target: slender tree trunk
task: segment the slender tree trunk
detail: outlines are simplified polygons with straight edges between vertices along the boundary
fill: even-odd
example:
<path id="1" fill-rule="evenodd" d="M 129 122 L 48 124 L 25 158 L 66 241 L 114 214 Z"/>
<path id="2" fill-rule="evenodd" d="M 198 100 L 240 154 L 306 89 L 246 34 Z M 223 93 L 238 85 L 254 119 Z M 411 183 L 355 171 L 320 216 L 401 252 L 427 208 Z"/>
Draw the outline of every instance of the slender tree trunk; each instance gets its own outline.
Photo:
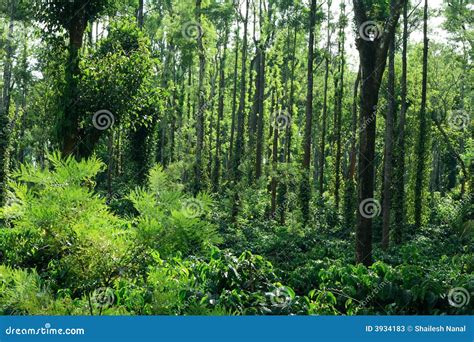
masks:
<path id="1" fill-rule="evenodd" d="M 137 18 L 138 26 L 141 30 L 143 28 L 144 24 L 144 0 L 139 0 L 139 3 L 137 13 Z"/>
<path id="2" fill-rule="evenodd" d="M 408 1 L 404 3 L 403 12 L 403 22 L 402 55 L 401 95 L 401 107 L 397 131 L 397 139 L 395 169 L 396 174 L 394 188 L 394 215 L 397 219 L 397 223 L 394 230 L 394 243 L 399 245 L 402 241 L 402 233 L 404 225 L 406 221 L 405 216 L 405 127 L 406 113 L 408 109 L 407 96 L 407 53 L 408 31 Z"/>
<path id="3" fill-rule="evenodd" d="M 388 96 L 389 105 L 385 120 L 385 138 L 384 161 L 383 199 L 382 210 L 383 216 L 382 239 L 382 245 L 384 249 L 387 249 L 389 245 L 391 208 L 392 192 L 392 171 L 393 133 L 394 120 L 396 108 L 395 89 L 395 39 L 393 37 L 390 43 L 389 54 L 388 81 Z"/>
<path id="4" fill-rule="evenodd" d="M 240 92 L 240 96 L 239 105 L 237 113 L 237 128 L 235 145 L 232 166 L 232 177 L 234 181 L 240 178 L 240 172 L 238 168 L 240 164 L 243 153 L 244 147 L 244 134 L 245 112 L 246 81 L 246 75 L 247 51 L 248 41 L 247 37 L 248 31 L 248 20 L 250 1 L 246 0 L 246 12 L 244 22 L 244 28 L 242 48 L 241 85 Z"/>
<path id="5" fill-rule="evenodd" d="M 275 216 L 277 204 L 277 176 L 276 176 L 278 161 L 278 145 L 279 133 L 277 123 L 274 124 L 274 129 L 272 149 L 272 173 L 273 173 L 271 181 L 271 218 L 275 220 Z"/>
<path id="6" fill-rule="evenodd" d="M 423 58 L 422 83 L 421 106 L 419 114 L 419 132 L 416 152 L 417 158 L 415 186 L 415 194 L 414 213 L 415 225 L 418 229 L 422 224 L 423 198 L 424 178 L 426 158 L 425 159 L 427 144 L 427 129 L 428 124 L 426 114 L 427 81 L 428 51 L 427 23 L 428 19 L 428 1 L 425 0 L 424 11 L 424 19 L 423 33 L 424 37 Z"/>
<path id="7" fill-rule="evenodd" d="M 219 187 L 220 166 L 221 150 L 221 138 L 222 132 L 221 125 L 224 115 L 224 106 L 225 84 L 225 68 L 227 49 L 228 36 L 228 32 L 229 28 L 226 26 L 224 34 L 223 51 L 220 65 L 219 80 L 219 85 L 218 112 L 216 132 L 216 151 L 214 159 L 214 167 L 213 171 L 212 180 L 214 191 L 218 191 Z"/>
<path id="8" fill-rule="evenodd" d="M 325 74 L 324 79 L 323 102 L 322 120 L 321 127 L 320 155 L 319 166 L 319 196 L 322 198 L 324 190 L 324 177 L 325 155 L 326 136 L 327 106 L 328 90 L 329 68 L 329 60 L 330 40 L 331 36 L 330 31 L 330 13 L 331 1 L 328 1 L 327 37 L 327 42 L 326 46 L 327 54 L 325 57 Z"/>
<path id="9" fill-rule="evenodd" d="M 258 95 L 257 98 L 257 106 L 258 110 L 257 123 L 257 132 L 256 151 L 256 155 L 255 176 L 257 180 L 261 177 L 262 173 L 262 166 L 263 144 L 263 126 L 264 108 L 265 74 L 265 53 L 261 47 L 260 51 L 260 55 L 258 67 L 257 77 L 260 81 L 258 83 L 259 87 L 256 91 Z"/>
<path id="10" fill-rule="evenodd" d="M 237 88 L 238 68 L 239 46 L 239 30 L 240 26 L 238 24 L 235 35 L 236 48 L 235 46 L 235 59 L 234 63 L 233 82 L 232 108 L 231 129 L 230 135 L 229 160 L 228 170 L 231 171 L 230 166 L 231 168 L 233 157 L 234 144 L 235 128 L 235 121 L 237 102 Z"/>
<path id="11" fill-rule="evenodd" d="M 312 0 L 311 3 L 309 30 L 307 70 L 307 89 L 306 106 L 305 125 L 303 143 L 303 151 L 304 155 L 302 164 L 303 168 L 303 178 L 301 184 L 300 194 L 301 200 L 301 207 L 304 225 L 309 221 L 309 204 L 311 195 L 310 176 L 309 177 L 310 170 L 311 148 L 312 123 L 313 101 L 313 75 L 314 53 L 314 30 L 316 18 L 316 0 Z"/>
<path id="12" fill-rule="evenodd" d="M 205 54 L 202 37 L 202 31 L 197 36 L 197 43 L 199 59 L 198 103 L 198 109 L 196 112 L 196 149 L 195 154 L 194 177 L 194 182 L 193 191 L 196 195 L 202 188 L 202 156 L 204 133 L 205 95 L 204 81 L 205 73 Z M 199 27 L 202 27 L 201 16 L 201 8 L 202 0 L 196 0 L 195 15 Z"/>
<path id="13" fill-rule="evenodd" d="M 353 93 L 352 113 L 351 132 L 351 147 L 350 158 L 349 179 L 354 181 L 355 170 L 356 164 L 357 154 L 356 150 L 357 144 L 356 145 L 357 139 L 357 127 L 358 117 L 357 113 L 358 103 L 359 98 L 358 95 L 358 91 L 359 89 L 361 76 L 360 67 L 354 84 Z"/>
<path id="14" fill-rule="evenodd" d="M 341 7 L 341 14 L 339 38 L 339 53 L 340 59 L 338 77 L 339 79 L 336 100 L 336 117 L 335 128 L 336 147 L 335 170 L 335 199 L 336 209 L 339 210 L 341 180 L 340 180 L 341 150 L 341 142 L 342 108 L 342 102 L 344 94 L 344 71 L 345 65 L 344 52 L 345 54 L 344 45 L 345 41 L 344 26 L 345 9 L 344 4 Z"/>
<path id="15" fill-rule="evenodd" d="M 289 98 L 288 111 L 289 119 L 292 120 L 294 115 L 293 112 L 294 98 L 295 86 L 294 88 L 295 68 L 296 53 L 297 33 L 296 27 L 294 30 L 293 45 L 291 57 L 291 69 L 290 90 L 290 94 Z M 287 142 L 286 151 L 287 157 L 286 159 L 288 163 L 291 162 L 291 142 L 292 136 L 291 125 L 287 125 L 286 130 L 287 137 L 286 144 Z"/>
<path id="16" fill-rule="evenodd" d="M 4 204 L 6 191 L 6 184 L 8 175 L 10 159 L 10 145 L 11 141 L 9 125 L 10 93 L 12 70 L 12 66 L 14 49 L 13 45 L 14 23 L 14 17 L 16 4 L 16 0 L 10 0 L 9 15 L 10 16 L 9 21 L 6 45 L 6 51 L 4 63 L 3 78 L 3 87 L 0 108 L 0 206 Z"/>

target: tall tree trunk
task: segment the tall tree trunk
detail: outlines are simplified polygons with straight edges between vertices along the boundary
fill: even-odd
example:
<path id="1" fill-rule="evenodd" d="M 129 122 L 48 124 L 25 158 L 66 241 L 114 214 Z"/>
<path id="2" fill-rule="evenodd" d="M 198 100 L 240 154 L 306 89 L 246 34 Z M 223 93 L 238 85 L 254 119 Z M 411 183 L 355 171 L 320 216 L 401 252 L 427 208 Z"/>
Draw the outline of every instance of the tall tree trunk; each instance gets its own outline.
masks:
<path id="1" fill-rule="evenodd" d="M 139 3 L 137 13 L 137 18 L 138 26 L 141 30 L 143 28 L 144 24 L 144 0 L 139 0 Z"/>
<path id="2" fill-rule="evenodd" d="M 293 120 L 294 113 L 293 115 L 294 94 L 295 90 L 294 84 L 295 72 L 296 49 L 297 37 L 297 29 L 295 28 L 294 30 L 293 45 L 291 57 L 291 70 L 290 87 L 290 91 L 288 107 L 288 111 L 289 119 Z M 287 125 L 286 130 L 287 137 L 286 144 L 286 152 L 287 156 L 286 159 L 288 163 L 291 162 L 291 137 L 292 139 L 291 125 Z"/>
<path id="3" fill-rule="evenodd" d="M 358 103 L 359 98 L 358 95 L 358 91 L 360 86 L 361 72 L 359 67 L 357 76 L 354 84 L 353 93 L 352 113 L 351 130 L 351 145 L 349 175 L 349 180 L 354 181 L 355 169 L 356 165 L 357 153 L 356 149 L 357 145 L 357 127 L 358 117 L 357 113 Z"/>
<path id="4" fill-rule="evenodd" d="M 57 130 L 61 133 L 62 139 L 62 154 L 66 156 L 73 154 L 78 157 L 81 157 L 82 149 L 79 145 L 81 139 L 79 111 L 78 101 L 79 97 L 78 88 L 78 80 L 80 72 L 79 63 L 79 52 L 82 46 L 83 38 L 87 23 L 85 17 L 85 11 L 84 6 L 77 5 L 77 10 L 74 15 L 68 23 L 69 47 L 67 64 L 65 68 L 65 73 L 66 87 L 63 98 L 64 104 L 64 117 L 61 118 Z"/>
<path id="5" fill-rule="evenodd" d="M 212 177 L 213 190 L 218 192 L 219 186 L 220 167 L 221 149 L 221 138 L 222 132 L 221 125 L 224 115 L 224 106 L 225 84 L 225 67 L 227 51 L 228 35 L 228 25 L 226 25 L 224 34 L 223 51 L 220 65 L 219 78 L 218 111 L 216 133 L 216 151 L 214 159 L 214 167 Z"/>
<path id="6" fill-rule="evenodd" d="M 384 249 L 387 249 L 389 245 L 391 208 L 392 192 L 392 172 L 393 134 L 394 119 L 396 110 L 395 87 L 395 37 L 393 37 L 390 43 L 389 52 L 388 83 L 388 98 L 389 105 L 385 120 L 385 137 L 384 160 L 383 198 L 382 211 L 383 215 L 382 238 L 382 245 Z"/>
<path id="7" fill-rule="evenodd" d="M 426 157 L 425 159 L 427 143 L 427 126 L 428 124 L 426 114 L 427 81 L 428 51 L 427 23 L 428 19 L 428 1 L 425 0 L 424 7 L 424 19 L 423 34 L 424 38 L 423 53 L 422 87 L 421 102 L 421 106 L 419 114 L 419 132 L 416 151 L 417 161 L 415 185 L 415 192 L 414 215 L 416 229 L 420 227 L 422 223 L 423 200 L 424 184 L 424 176 L 426 165 Z"/>
<path id="8" fill-rule="evenodd" d="M 329 70 L 330 38 L 331 40 L 330 27 L 330 13 L 331 1 L 328 1 L 327 6 L 328 4 L 327 35 L 327 41 L 326 48 L 327 52 L 325 58 L 325 74 L 324 79 L 323 102 L 322 120 L 321 127 L 320 153 L 319 166 L 319 196 L 322 198 L 324 190 L 324 177 L 325 155 L 326 136 L 327 106 L 328 88 Z"/>
<path id="9" fill-rule="evenodd" d="M 341 151 L 341 142 L 342 108 L 342 102 L 344 94 L 344 76 L 345 60 L 344 56 L 345 50 L 344 51 L 345 37 L 344 29 L 345 13 L 345 6 L 343 2 L 341 6 L 341 12 L 339 38 L 339 49 L 338 47 L 340 61 L 338 69 L 338 79 L 339 77 L 336 101 L 336 112 L 335 131 L 336 147 L 335 170 L 335 199 L 336 209 L 339 210 L 340 196 L 340 189 L 341 183 L 340 179 Z"/>
<path id="10" fill-rule="evenodd" d="M 271 187 L 271 218 L 276 219 L 275 215 L 276 211 L 277 203 L 277 176 L 276 176 L 278 161 L 278 146 L 279 132 L 277 123 L 275 121 L 274 125 L 274 129 L 272 149 L 272 174 L 270 189 Z"/>
<path id="11" fill-rule="evenodd" d="M 9 22 L 6 45 L 6 51 L 4 63 L 3 78 L 3 87 L 0 108 L 0 206 L 4 204 L 6 191 L 6 184 L 8 175 L 10 160 L 10 145 L 11 141 L 9 125 L 10 93 L 12 70 L 12 62 L 14 50 L 13 44 L 14 24 L 14 17 L 16 4 L 16 0 L 10 0 L 9 7 Z"/>
<path id="12" fill-rule="evenodd" d="M 243 153 L 244 147 L 244 134 L 245 112 L 246 81 L 246 75 L 247 51 L 248 41 L 247 37 L 248 29 L 248 21 L 250 1 L 246 0 L 244 26 L 242 49 L 241 83 L 239 104 L 237 114 L 237 128 L 235 145 L 231 170 L 233 177 L 231 178 L 235 181 L 240 178 L 240 172 L 238 168 L 240 164 Z"/>
<path id="13" fill-rule="evenodd" d="M 407 53 L 408 31 L 408 1 L 406 1 L 403 8 L 403 22 L 402 57 L 401 92 L 401 107 L 397 131 L 397 139 L 395 161 L 396 168 L 395 169 L 396 174 L 394 188 L 394 215 L 397 219 L 397 223 L 394 228 L 394 243 L 399 245 L 402 241 L 402 233 L 405 222 L 406 222 L 405 217 L 405 129 L 406 113 L 408 109 L 407 96 Z"/>
<path id="14" fill-rule="evenodd" d="M 201 29 L 197 37 L 197 43 L 199 59 L 199 70 L 198 93 L 198 108 L 196 112 L 196 145 L 194 169 L 194 182 L 193 191 L 196 195 L 202 188 L 202 156 L 204 133 L 205 95 L 204 81 L 205 73 L 205 54 L 202 37 L 202 31 Z M 196 0 L 195 15 L 196 21 L 200 27 L 202 27 L 201 16 L 202 12 L 201 8 L 202 0 Z"/>
<path id="15" fill-rule="evenodd" d="M 372 219 L 377 211 L 372 211 L 377 204 L 374 198 L 374 167 L 376 127 L 376 116 L 373 112 L 378 102 L 379 91 L 384 70 L 390 41 L 393 37 L 400 13 L 401 7 L 406 0 L 398 0 L 391 10 L 390 17 L 386 22 L 384 29 L 373 39 L 364 35 L 364 28 L 369 20 L 364 2 L 360 0 L 353 0 L 356 24 L 361 32 L 356 40 L 357 47 L 359 51 L 362 83 L 361 90 L 360 112 L 361 118 L 360 122 L 366 125 L 360 129 L 359 137 L 358 180 L 359 189 L 358 200 L 359 206 L 356 233 L 356 262 L 368 265 L 372 264 Z"/>
<path id="16" fill-rule="evenodd" d="M 231 171 L 231 169 L 233 158 L 234 143 L 236 114 L 237 100 L 237 90 L 238 68 L 239 46 L 239 30 L 240 26 L 238 24 L 235 35 L 236 48 L 235 46 L 235 56 L 233 78 L 233 84 L 232 107 L 232 111 L 231 126 L 229 151 L 228 164 L 228 171 Z M 231 172 L 228 173 L 231 174 Z"/>
<path id="17" fill-rule="evenodd" d="M 255 176 L 257 180 L 261 177 L 262 173 L 263 141 L 263 132 L 264 102 L 265 80 L 265 53 L 262 47 L 257 50 L 260 52 L 259 63 L 257 66 L 257 77 L 259 80 L 258 84 L 260 88 L 256 89 L 257 96 L 257 130 L 256 151 L 256 155 Z"/>
<path id="18" fill-rule="evenodd" d="M 303 169 L 303 175 L 300 192 L 301 207 L 304 225 L 309 221 L 309 204 L 311 195 L 310 176 L 311 142 L 312 129 L 313 95 L 313 75 L 314 53 L 314 30 L 316 19 L 316 0 L 312 0 L 309 21 L 309 30 L 307 68 L 307 87 L 305 125 L 303 143 L 303 159 L 302 163 Z"/>

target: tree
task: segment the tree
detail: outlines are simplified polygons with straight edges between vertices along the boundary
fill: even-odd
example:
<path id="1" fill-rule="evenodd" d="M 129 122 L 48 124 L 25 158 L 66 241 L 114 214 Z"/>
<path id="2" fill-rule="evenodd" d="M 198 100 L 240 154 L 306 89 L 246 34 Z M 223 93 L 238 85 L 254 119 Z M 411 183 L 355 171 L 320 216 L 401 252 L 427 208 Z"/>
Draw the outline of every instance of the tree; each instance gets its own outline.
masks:
<path id="1" fill-rule="evenodd" d="M 198 100 L 198 108 L 196 112 L 196 146 L 194 172 L 194 182 L 195 182 L 193 191 L 196 195 L 201 190 L 202 186 L 201 184 L 202 180 L 202 154 L 204 135 L 204 117 L 206 105 L 204 82 L 206 62 L 205 52 L 203 42 L 202 22 L 201 17 L 202 13 L 201 5 L 203 0 L 196 0 L 195 16 L 198 27 L 197 42 L 199 61 L 199 67 Z"/>
<path id="2" fill-rule="evenodd" d="M 13 44 L 14 22 L 14 17 L 17 5 L 15 0 L 10 0 L 8 4 L 9 23 L 6 44 L 6 51 L 4 63 L 3 78 L 3 87 L 1 96 L 0 111 L 0 205 L 3 205 L 5 198 L 5 190 L 8 174 L 10 162 L 10 146 L 11 140 L 10 121 L 9 117 L 11 96 L 10 93 L 14 48 Z"/>
<path id="3" fill-rule="evenodd" d="M 341 12 L 339 21 L 338 46 L 338 66 L 335 84 L 335 112 L 334 119 L 336 146 L 335 167 L 335 187 L 334 191 L 335 195 L 335 201 L 336 209 L 339 209 L 341 180 L 340 176 L 341 156 L 341 136 L 342 104 L 344 93 L 344 76 L 345 60 L 344 53 L 345 35 L 344 30 L 346 25 L 345 6 L 344 0 L 341 4 Z"/>
<path id="4" fill-rule="evenodd" d="M 385 118 L 385 135 L 384 158 L 384 162 L 383 193 L 383 197 L 382 212 L 383 216 L 382 237 L 382 246 L 386 249 L 389 245 L 391 212 L 392 196 L 392 170 L 393 166 L 392 162 L 393 150 L 394 120 L 396 108 L 395 89 L 395 37 L 391 38 L 389 49 L 388 88 L 387 93 L 389 106 Z M 390 3 L 394 4 L 393 0 Z"/>
<path id="5" fill-rule="evenodd" d="M 300 192 L 301 202 L 301 208 L 303 217 L 303 221 L 306 225 L 309 219 L 309 203 L 311 195 L 311 190 L 309 173 L 310 171 L 311 147 L 313 101 L 313 75 L 314 53 L 314 30 L 316 22 L 316 0 L 311 0 L 311 7 L 309 17 L 309 33 L 308 46 L 307 69 L 307 89 L 305 113 L 305 120 L 303 144 L 303 159 L 302 161 L 303 173 Z"/>
<path id="6" fill-rule="evenodd" d="M 400 244 L 402 240 L 402 230 L 406 221 L 405 218 L 405 130 L 406 114 L 408 109 L 407 96 L 407 64 L 408 22 L 408 5 L 409 1 L 406 1 L 403 7 L 403 25 L 402 48 L 402 66 L 400 86 L 401 88 L 401 104 L 400 113 L 397 125 L 397 132 L 395 153 L 394 160 L 395 167 L 394 202 L 394 215 L 399 223 L 395 225 L 394 234 L 394 241 L 396 244 Z"/>
<path id="7" fill-rule="evenodd" d="M 242 55 L 241 76 L 240 80 L 241 84 L 240 89 L 240 95 L 239 104 L 237 112 L 237 130 L 231 170 L 233 177 L 232 177 L 234 181 L 238 179 L 240 175 L 238 168 L 240 164 L 244 148 L 244 133 L 245 111 L 246 80 L 246 72 L 247 55 L 248 41 L 247 37 L 248 31 L 249 4 L 249 0 L 246 0 L 245 4 L 245 16 L 243 19 L 244 30 L 243 34 L 242 51 Z"/>
<path id="8" fill-rule="evenodd" d="M 390 42 L 393 37 L 400 13 L 402 7 L 407 0 L 397 0 L 393 6 L 384 14 L 385 24 L 381 29 L 376 22 L 368 17 L 369 10 L 366 6 L 366 2 L 361 0 L 353 0 L 355 21 L 360 35 L 355 39 L 360 58 L 361 76 L 360 112 L 361 118 L 360 122 L 367 122 L 366 127 L 361 127 L 359 135 L 360 142 L 358 168 L 359 191 L 358 200 L 359 204 L 358 221 L 356 232 L 356 261 L 369 266 L 372 262 L 372 215 L 366 215 L 363 210 L 365 205 L 371 202 L 374 204 L 374 170 L 376 117 L 373 112 L 378 102 L 378 97 Z"/>
<path id="9" fill-rule="evenodd" d="M 419 115 L 419 126 L 417 146 L 416 150 L 417 164 L 416 168 L 415 191 L 414 215 L 415 225 L 417 228 L 421 226 L 422 222 L 423 198 L 423 193 L 426 163 L 425 153 L 426 154 L 427 139 L 428 119 L 426 115 L 427 85 L 428 52 L 427 22 L 428 20 L 428 2 L 425 0 L 424 4 L 423 25 L 423 60 L 422 81 L 421 104 Z"/>
<path id="10" fill-rule="evenodd" d="M 326 140 L 326 135 L 327 105 L 328 89 L 329 67 L 330 48 L 331 34 L 331 24 L 330 20 L 331 16 L 331 5 L 332 1 L 330 0 L 327 3 L 327 38 L 325 58 L 325 69 L 323 97 L 323 109 L 322 113 L 321 134 L 320 148 L 319 165 L 319 194 L 321 198 L 324 190 L 324 170 L 326 154 L 325 149 Z"/>
<path id="11" fill-rule="evenodd" d="M 220 167 L 221 163 L 220 159 L 222 146 L 221 137 L 223 134 L 221 126 L 224 118 L 224 108 L 225 82 L 225 69 L 227 54 L 227 50 L 229 31 L 229 25 L 226 21 L 223 36 L 223 50 L 220 62 L 219 79 L 218 109 L 217 119 L 216 136 L 216 150 L 214 158 L 214 167 L 212 177 L 213 190 L 218 191 L 219 187 Z"/>
<path id="12" fill-rule="evenodd" d="M 45 24 L 47 34 L 53 34 L 59 32 L 63 29 L 66 30 L 69 40 L 68 51 L 68 57 L 65 68 L 65 87 L 63 97 L 63 112 L 58 121 L 57 131 L 61 134 L 60 142 L 63 155 L 74 155 L 79 156 L 83 155 L 83 151 L 79 145 L 83 139 L 84 132 L 80 126 L 80 110 L 78 106 L 79 91 L 78 90 L 78 81 L 80 74 L 80 70 L 79 66 L 80 56 L 79 52 L 82 46 L 84 33 L 88 24 L 111 7 L 112 0 L 93 0 L 85 2 L 75 1 L 55 1 L 43 1 L 37 2 L 37 19 Z"/>

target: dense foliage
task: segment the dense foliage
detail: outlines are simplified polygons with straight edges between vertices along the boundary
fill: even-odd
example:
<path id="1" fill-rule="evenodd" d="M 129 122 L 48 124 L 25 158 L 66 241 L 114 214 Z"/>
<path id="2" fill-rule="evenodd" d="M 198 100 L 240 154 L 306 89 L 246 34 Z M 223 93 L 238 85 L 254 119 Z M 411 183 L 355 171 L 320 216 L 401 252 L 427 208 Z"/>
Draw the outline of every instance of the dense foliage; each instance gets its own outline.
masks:
<path id="1" fill-rule="evenodd" d="M 474 279 L 472 87 L 472 8 L 465 1 L 419 6 L 407 0 L 328 1 L 220 0 L 118 0 L 58 1 L 8 0 L 0 5 L 0 65 L 2 69 L 0 113 L 0 315 L 437 315 L 474 313 Z M 432 19 L 440 19 L 444 40 L 427 29 Z"/>

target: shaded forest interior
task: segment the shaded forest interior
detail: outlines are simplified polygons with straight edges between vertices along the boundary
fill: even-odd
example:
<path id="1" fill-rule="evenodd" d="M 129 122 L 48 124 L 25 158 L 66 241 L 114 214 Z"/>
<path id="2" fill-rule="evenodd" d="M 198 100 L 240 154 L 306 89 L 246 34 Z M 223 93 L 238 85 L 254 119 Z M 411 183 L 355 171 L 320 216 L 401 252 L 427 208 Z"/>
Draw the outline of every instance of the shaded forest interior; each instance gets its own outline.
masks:
<path id="1" fill-rule="evenodd" d="M 473 6 L 467 0 L 293 0 L 4 0 L 0 5 L 0 66 L 2 71 L 0 113 L 0 314 L 167 314 L 171 315 L 320 314 L 465 314 L 474 312 L 473 185 Z"/>

